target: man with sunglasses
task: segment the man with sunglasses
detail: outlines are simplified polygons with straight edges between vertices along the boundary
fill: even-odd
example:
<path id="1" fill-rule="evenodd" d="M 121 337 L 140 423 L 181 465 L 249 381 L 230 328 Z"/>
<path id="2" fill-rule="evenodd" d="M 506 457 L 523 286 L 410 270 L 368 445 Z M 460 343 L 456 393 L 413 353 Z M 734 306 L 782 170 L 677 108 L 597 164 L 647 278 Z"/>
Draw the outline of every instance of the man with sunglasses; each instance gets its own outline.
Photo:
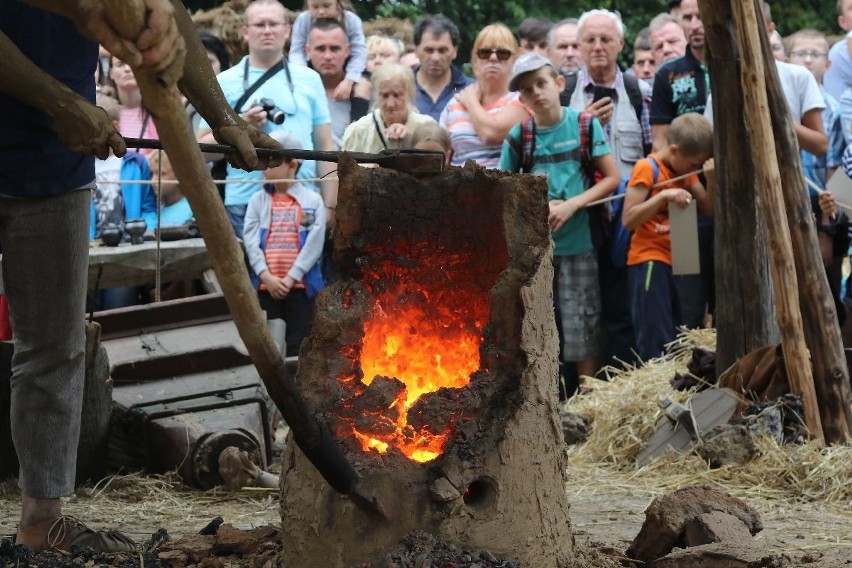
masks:
<path id="1" fill-rule="evenodd" d="M 414 29 L 415 53 L 421 62 L 414 69 L 417 90 L 415 105 L 420 112 L 438 120 L 442 111 L 453 96 L 475 80 L 465 75 L 453 63 L 456 57 L 460 36 L 457 26 L 443 14 L 424 16 L 416 22 Z"/>
<path id="2" fill-rule="evenodd" d="M 289 13 L 278 0 L 255 0 L 246 7 L 241 33 L 248 46 L 248 55 L 231 68 L 219 74 L 217 78 L 227 101 L 244 119 L 266 133 L 285 130 L 297 136 L 305 149 L 334 150 L 331 132 L 331 119 L 323 85 L 317 72 L 304 66 L 289 64 L 284 54 L 284 48 L 290 32 Z M 261 171 L 247 172 L 228 165 L 225 192 L 225 206 L 237 237 L 242 238 L 244 219 L 250 196 L 262 187 L 263 177 Z M 305 161 L 297 174 L 300 179 L 322 177 L 331 171 L 332 165 L 327 162 Z M 329 214 L 329 224 L 333 224 L 333 211 L 337 201 L 337 182 L 322 181 L 321 193 Z M 214 142 L 213 137 L 208 125 L 202 121 L 197 134 L 200 142 Z M 283 122 L 273 121 L 271 115 L 278 115 Z"/>

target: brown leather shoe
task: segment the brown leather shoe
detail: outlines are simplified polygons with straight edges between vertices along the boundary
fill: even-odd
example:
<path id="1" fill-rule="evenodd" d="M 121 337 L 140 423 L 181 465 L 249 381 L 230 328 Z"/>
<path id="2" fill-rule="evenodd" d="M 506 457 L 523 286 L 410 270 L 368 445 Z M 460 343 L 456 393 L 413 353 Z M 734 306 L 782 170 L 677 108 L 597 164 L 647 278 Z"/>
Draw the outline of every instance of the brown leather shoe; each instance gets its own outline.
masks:
<path id="1" fill-rule="evenodd" d="M 97 552 L 111 553 L 135 551 L 136 545 L 134 541 L 122 533 L 114 530 L 96 531 L 89 528 L 78 519 L 72 516 L 64 515 L 55 519 L 51 519 L 25 528 L 19 528 L 16 539 L 16 544 L 22 544 L 27 546 L 35 552 L 40 552 L 44 550 L 58 550 L 70 552 L 73 545 L 80 545 L 90 547 Z"/>

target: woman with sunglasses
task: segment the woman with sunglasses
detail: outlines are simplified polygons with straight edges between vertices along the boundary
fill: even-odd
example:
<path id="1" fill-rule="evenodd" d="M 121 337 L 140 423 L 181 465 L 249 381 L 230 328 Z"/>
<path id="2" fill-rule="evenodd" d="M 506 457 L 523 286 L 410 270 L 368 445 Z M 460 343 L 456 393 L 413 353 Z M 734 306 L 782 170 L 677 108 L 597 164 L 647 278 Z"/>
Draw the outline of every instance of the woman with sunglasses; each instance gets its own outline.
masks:
<path id="1" fill-rule="evenodd" d="M 472 64 L 475 82 L 455 95 L 441 114 L 440 124 L 449 132 L 453 150 L 452 164 L 460 166 L 470 159 L 487 168 L 498 168 L 502 143 L 511 128 L 531 115 L 530 111 L 519 101 L 518 92 L 511 92 L 508 88 L 511 70 L 518 51 L 518 46 L 513 34 L 505 25 L 497 23 L 487 26 L 480 31 L 474 43 L 472 53 Z"/>

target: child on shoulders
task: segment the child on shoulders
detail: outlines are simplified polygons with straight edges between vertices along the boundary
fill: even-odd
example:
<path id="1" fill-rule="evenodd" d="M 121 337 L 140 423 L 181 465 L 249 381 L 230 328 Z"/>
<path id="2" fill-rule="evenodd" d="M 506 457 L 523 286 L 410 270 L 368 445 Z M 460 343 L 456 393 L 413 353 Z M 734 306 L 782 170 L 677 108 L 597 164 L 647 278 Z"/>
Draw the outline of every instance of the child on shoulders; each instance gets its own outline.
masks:
<path id="1" fill-rule="evenodd" d="M 348 38 L 351 51 L 345 67 L 345 78 L 336 88 L 334 94 L 334 100 L 341 101 L 349 100 L 353 87 L 358 84 L 366 68 L 367 60 L 366 40 L 363 30 L 363 22 L 353 11 L 346 8 L 343 0 L 305 0 L 305 10 L 297 16 L 292 26 L 291 43 L 288 58 L 294 64 L 307 65 L 307 60 L 305 48 L 313 24 L 316 20 L 325 19 L 336 19 L 342 24 Z"/>

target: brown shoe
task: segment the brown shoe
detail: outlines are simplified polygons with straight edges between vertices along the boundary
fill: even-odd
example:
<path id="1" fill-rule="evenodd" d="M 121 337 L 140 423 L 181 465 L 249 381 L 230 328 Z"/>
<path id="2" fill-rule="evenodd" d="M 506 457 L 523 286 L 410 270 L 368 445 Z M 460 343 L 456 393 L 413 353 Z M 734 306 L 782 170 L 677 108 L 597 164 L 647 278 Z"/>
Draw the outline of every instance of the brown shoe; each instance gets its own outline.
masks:
<path id="1" fill-rule="evenodd" d="M 87 546 L 98 552 L 111 553 L 135 551 L 136 545 L 134 541 L 122 533 L 114 530 L 98 531 L 89 528 L 78 519 L 72 516 L 64 515 L 55 519 L 51 519 L 25 528 L 19 528 L 16 539 L 16 544 L 22 544 L 27 546 L 35 552 L 40 552 L 44 550 L 58 550 L 70 552 L 73 545 Z"/>

